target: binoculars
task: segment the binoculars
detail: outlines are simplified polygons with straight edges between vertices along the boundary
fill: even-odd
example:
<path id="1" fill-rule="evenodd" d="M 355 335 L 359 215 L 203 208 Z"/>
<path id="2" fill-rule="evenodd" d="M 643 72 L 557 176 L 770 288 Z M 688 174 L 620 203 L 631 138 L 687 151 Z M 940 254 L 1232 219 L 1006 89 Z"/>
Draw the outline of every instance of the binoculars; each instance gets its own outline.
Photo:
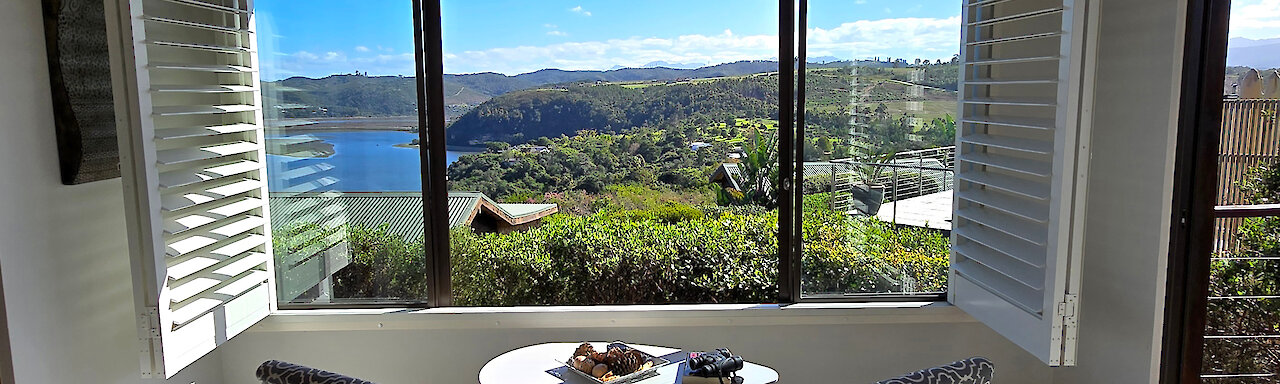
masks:
<path id="1" fill-rule="evenodd" d="M 740 356 L 734 355 L 726 348 L 717 349 L 713 352 L 700 352 L 695 356 L 690 357 L 687 363 L 691 375 L 705 377 L 732 377 L 736 371 L 741 370 L 744 364 L 744 359 Z"/>

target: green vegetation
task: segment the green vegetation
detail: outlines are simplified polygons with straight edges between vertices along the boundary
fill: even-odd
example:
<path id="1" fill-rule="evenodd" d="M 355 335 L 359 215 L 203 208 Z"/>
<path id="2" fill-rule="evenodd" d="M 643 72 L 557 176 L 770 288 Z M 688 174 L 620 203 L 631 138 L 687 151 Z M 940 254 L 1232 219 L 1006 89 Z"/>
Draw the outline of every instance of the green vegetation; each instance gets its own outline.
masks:
<path id="1" fill-rule="evenodd" d="M 1268 298 L 1241 298 L 1226 300 L 1209 300 L 1207 310 L 1205 335 L 1273 335 L 1280 331 L 1280 300 Z M 1263 259 L 1222 259 L 1211 262 L 1209 297 L 1238 296 L 1254 296 L 1271 297 L 1280 296 L 1280 261 Z M 1280 346 L 1274 338 L 1254 339 L 1206 339 L 1204 346 L 1204 373 L 1280 373 Z M 1280 217 L 1248 218 L 1236 234 L 1237 250 L 1218 255 L 1222 257 L 1259 257 L 1280 255 Z M 1280 202 L 1280 163 L 1272 163 L 1255 168 L 1239 187 L 1245 192 L 1247 204 L 1274 204 Z"/>
<path id="2" fill-rule="evenodd" d="M 723 121 L 734 118 L 777 118 L 777 76 L 749 76 L 712 81 L 633 88 L 615 84 L 569 84 L 550 89 L 538 89 L 514 92 L 491 100 L 468 112 L 448 128 L 447 137 L 450 144 L 460 145 L 475 141 L 501 141 L 517 144 L 538 138 L 570 135 L 582 130 L 592 130 L 604 133 L 617 133 L 640 127 L 662 128 L 694 121 Z"/>
<path id="3" fill-rule="evenodd" d="M 645 209 L 625 210 L 611 208 L 580 216 L 556 215 L 534 230 L 501 234 L 478 234 L 462 227 L 451 232 L 452 287 L 456 305 L 518 305 L 632 303 L 770 302 L 777 298 L 777 212 L 756 207 L 696 207 L 680 204 L 666 204 Z M 947 247 L 945 237 L 928 230 L 901 230 L 872 219 L 848 217 L 825 209 L 824 197 L 818 197 L 805 212 L 806 256 L 804 270 L 805 292 L 888 292 L 901 290 L 907 280 L 918 292 L 945 290 Z M 344 298 L 426 298 L 425 266 L 421 259 L 422 243 L 412 243 L 386 233 L 385 228 L 349 228 L 349 243 L 354 257 L 352 264 L 334 276 L 334 296 Z"/>
<path id="4" fill-rule="evenodd" d="M 668 189 L 677 189 L 693 194 L 710 193 L 708 176 L 724 159 L 724 153 L 730 152 L 730 144 L 722 141 L 696 151 L 690 148 L 679 127 L 668 130 L 637 129 L 625 134 L 600 134 L 587 130 L 574 136 L 546 139 L 547 151 L 527 151 L 517 148 L 462 156 L 449 167 L 450 190 L 484 191 L 490 197 L 506 200 L 508 196 L 530 196 L 578 190 L 594 194 L 601 193 L 610 185 L 635 184 Z"/>

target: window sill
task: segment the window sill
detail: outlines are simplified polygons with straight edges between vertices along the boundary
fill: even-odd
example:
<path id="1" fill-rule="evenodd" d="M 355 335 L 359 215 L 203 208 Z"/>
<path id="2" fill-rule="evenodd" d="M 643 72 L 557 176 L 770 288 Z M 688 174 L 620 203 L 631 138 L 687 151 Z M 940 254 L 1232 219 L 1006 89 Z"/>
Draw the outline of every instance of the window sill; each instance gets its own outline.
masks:
<path id="1" fill-rule="evenodd" d="M 248 331 L 255 332 L 468 329 L 619 327 L 653 327 L 809 325 L 936 323 L 952 323 L 975 322 L 974 318 L 945 302 L 873 302 L 869 303 L 800 303 L 783 307 L 776 304 L 726 304 L 514 307 L 460 307 L 421 309 L 347 309 L 287 310 L 277 311 Z"/>

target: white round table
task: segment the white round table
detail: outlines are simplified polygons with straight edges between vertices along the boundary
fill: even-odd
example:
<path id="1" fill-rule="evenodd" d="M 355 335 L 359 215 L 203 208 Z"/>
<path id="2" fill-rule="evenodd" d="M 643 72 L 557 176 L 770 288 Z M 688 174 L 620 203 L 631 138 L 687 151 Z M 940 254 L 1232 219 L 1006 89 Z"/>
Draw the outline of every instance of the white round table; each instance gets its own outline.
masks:
<path id="1" fill-rule="evenodd" d="M 546 343 L 524 347 L 507 352 L 492 359 L 479 371 L 479 382 L 483 384 L 590 384 L 590 380 L 568 371 L 569 368 L 564 365 L 580 343 Z M 687 353 L 679 349 L 627 343 L 629 345 L 653 356 L 665 358 L 673 363 L 658 368 L 660 374 L 635 383 L 646 384 L 677 384 L 682 383 L 680 372 L 684 365 L 683 361 L 687 358 Z M 736 373 L 745 379 L 744 384 L 769 384 L 778 382 L 778 374 L 773 369 L 746 361 L 743 368 Z M 597 350 L 603 350 L 609 342 L 591 342 Z"/>

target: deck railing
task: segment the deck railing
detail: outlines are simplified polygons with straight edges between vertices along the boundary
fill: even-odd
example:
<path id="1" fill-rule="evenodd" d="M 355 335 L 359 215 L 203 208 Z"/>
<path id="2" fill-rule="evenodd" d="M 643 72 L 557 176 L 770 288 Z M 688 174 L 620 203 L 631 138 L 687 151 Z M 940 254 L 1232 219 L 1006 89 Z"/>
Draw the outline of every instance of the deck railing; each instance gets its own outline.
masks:
<path id="1" fill-rule="evenodd" d="M 1216 252 L 1212 257 L 1210 285 L 1204 337 L 1204 358 L 1201 370 L 1203 383 L 1269 383 L 1280 382 L 1280 318 L 1280 289 L 1276 288 L 1280 278 L 1280 254 L 1271 254 L 1276 248 L 1274 234 L 1264 230 L 1262 243 L 1273 242 L 1269 245 L 1238 246 L 1231 250 Z M 1280 204 L 1219 206 L 1214 209 L 1217 219 L 1252 220 L 1280 217 Z"/>
<path id="2" fill-rule="evenodd" d="M 829 171 L 831 175 L 833 197 L 832 201 L 833 209 L 844 212 L 852 212 L 854 189 L 866 184 L 883 186 L 883 202 L 887 203 L 951 190 L 954 183 L 954 174 L 953 170 L 955 146 L 900 152 L 886 162 L 866 164 L 857 162 L 844 162 L 853 167 L 870 167 L 879 169 L 878 175 L 869 183 L 862 180 L 864 176 L 847 168 L 832 166 Z"/>

